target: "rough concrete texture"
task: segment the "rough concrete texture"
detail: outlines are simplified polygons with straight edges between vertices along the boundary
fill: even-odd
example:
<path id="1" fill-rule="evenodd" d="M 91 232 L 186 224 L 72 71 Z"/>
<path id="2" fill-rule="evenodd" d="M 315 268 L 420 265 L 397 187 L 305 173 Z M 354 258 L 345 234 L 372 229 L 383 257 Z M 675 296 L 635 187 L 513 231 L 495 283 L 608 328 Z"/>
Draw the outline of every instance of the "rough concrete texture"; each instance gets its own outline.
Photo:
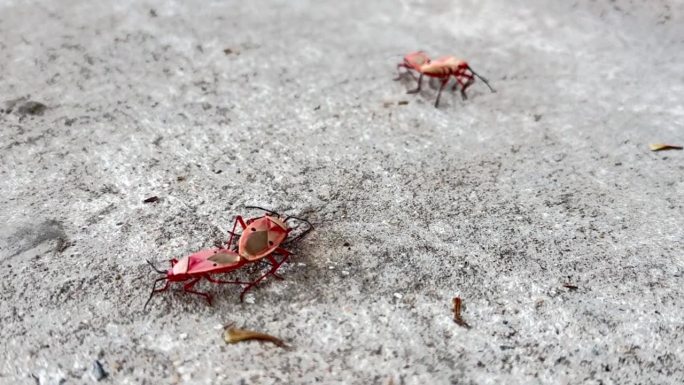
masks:
<path id="1" fill-rule="evenodd" d="M 82 384 L 98 381 L 117 384 L 616 384 L 681 384 L 684 379 L 683 152 L 649 152 L 649 142 L 684 143 L 684 73 L 684 4 L 672 1 L 350 1 L 114 2 L 69 0 L 34 2 L 5 0 L 0 3 L 0 222 L 0 331 L 0 384 Z M 317 230 L 292 249 L 297 254 L 282 271 L 285 281 L 267 280 L 240 303 L 238 286 L 200 285 L 216 297 L 212 308 L 199 297 L 175 290 L 153 297 L 148 313 L 141 310 L 156 275 L 144 261 L 149 258 L 159 265 L 226 239 L 235 214 L 255 216 L 251 203 L 310 218 Z M 446 92 L 439 110 L 432 106 L 437 90 L 426 86 L 419 95 L 406 95 L 412 80 L 392 81 L 402 54 L 418 49 L 463 57 L 499 91 L 491 94 L 480 81 L 471 88 L 468 101 Z M 225 345 L 221 327 L 229 322 L 284 338 L 291 350 L 257 342 Z M 469 330 L 454 323 L 450 307 L 453 296 L 461 296 Z M 158 203 L 141 202 L 156 194 Z"/>

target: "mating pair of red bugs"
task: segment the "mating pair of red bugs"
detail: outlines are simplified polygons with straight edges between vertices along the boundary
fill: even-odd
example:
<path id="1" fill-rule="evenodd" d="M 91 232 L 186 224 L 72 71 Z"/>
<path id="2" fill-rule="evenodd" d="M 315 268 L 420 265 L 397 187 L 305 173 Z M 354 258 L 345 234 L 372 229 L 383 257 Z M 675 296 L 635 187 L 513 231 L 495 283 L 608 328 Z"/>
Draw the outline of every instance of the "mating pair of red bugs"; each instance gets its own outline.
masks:
<path id="1" fill-rule="evenodd" d="M 411 71 L 414 70 L 420 74 L 418 80 L 418 85 L 416 89 L 407 91 L 407 93 L 418 93 L 421 89 L 423 76 L 439 79 L 441 80 L 441 84 L 434 107 L 438 107 L 442 91 L 447 84 L 451 76 L 455 77 L 456 81 L 452 88 L 454 92 L 460 84 L 461 88 L 462 99 L 467 100 L 466 89 L 474 83 L 474 77 L 478 78 L 484 82 L 492 92 L 496 92 L 489 84 L 487 80 L 474 72 L 467 62 L 456 58 L 452 56 L 447 56 L 441 57 L 435 60 L 430 59 L 424 51 L 417 51 L 406 55 L 402 63 L 397 65 L 397 71 L 401 68 L 406 68 L 409 74 L 415 78 Z M 401 80 L 401 74 L 393 80 Z"/>
<path id="2" fill-rule="evenodd" d="M 204 297 L 211 304 L 211 294 L 195 291 L 194 286 L 203 279 L 218 284 L 227 284 L 248 285 L 243 288 L 240 297 L 242 301 L 246 292 L 268 276 L 282 279 L 276 272 L 289 257 L 292 253 L 281 247 L 298 241 L 314 228 L 308 220 L 293 216 L 284 217 L 276 212 L 255 206 L 245 206 L 249 209 L 257 209 L 265 211 L 265 215 L 245 220 L 240 216 L 236 216 L 230 238 L 225 247 L 215 247 L 198 251 L 179 260 L 171 259 L 171 269 L 164 271 L 157 269 L 151 262 L 147 261 L 156 272 L 165 275 L 154 281 L 150 295 L 143 309 L 147 307 L 154 294 L 167 290 L 172 282 L 186 282 L 183 286 L 184 291 Z M 235 271 L 243 267 L 264 261 L 268 262 L 271 266 L 268 271 L 253 281 L 224 281 L 213 278 L 212 275 Z M 287 223 L 291 218 L 306 223 L 307 228 L 298 235 L 288 239 L 293 229 L 289 227 Z M 166 281 L 165 285 L 161 288 L 157 288 L 157 282 Z M 243 228 L 240 234 L 235 233 L 238 224 Z M 281 260 L 277 260 L 275 255 L 281 255 Z M 237 239 L 237 247 L 232 243 Z"/>

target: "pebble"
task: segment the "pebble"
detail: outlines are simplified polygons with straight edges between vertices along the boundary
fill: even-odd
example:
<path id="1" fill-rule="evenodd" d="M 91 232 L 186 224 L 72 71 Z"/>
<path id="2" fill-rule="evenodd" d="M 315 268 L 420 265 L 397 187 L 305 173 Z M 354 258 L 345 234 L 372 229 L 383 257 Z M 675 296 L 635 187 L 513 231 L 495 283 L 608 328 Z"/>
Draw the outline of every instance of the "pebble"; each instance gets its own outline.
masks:
<path id="1" fill-rule="evenodd" d="M 108 374 L 104 369 L 101 363 L 97 360 L 95 360 L 92 365 L 92 369 L 91 374 L 94 380 L 99 381 L 100 381 L 108 376 Z"/>

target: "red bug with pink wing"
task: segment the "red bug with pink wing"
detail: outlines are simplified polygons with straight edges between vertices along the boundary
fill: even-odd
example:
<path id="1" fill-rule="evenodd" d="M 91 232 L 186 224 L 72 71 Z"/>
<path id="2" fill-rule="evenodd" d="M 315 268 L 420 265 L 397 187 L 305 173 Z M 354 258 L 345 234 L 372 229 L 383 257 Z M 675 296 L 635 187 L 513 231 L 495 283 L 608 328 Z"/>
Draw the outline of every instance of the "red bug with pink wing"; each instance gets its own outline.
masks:
<path id="1" fill-rule="evenodd" d="M 404 67 L 415 78 L 411 70 L 417 71 L 420 75 L 417 81 L 418 85 L 416 89 L 407 91 L 407 93 L 418 93 L 421 89 L 423 76 L 439 79 L 441 84 L 434 107 L 438 107 L 442 91 L 447 84 L 452 75 L 457 81 L 452 88 L 454 92 L 460 84 L 462 99 L 467 100 L 466 90 L 474 83 L 474 77 L 477 77 L 487 85 L 491 92 L 496 92 L 490 85 L 487 80 L 472 70 L 466 61 L 458 59 L 452 56 L 447 56 L 441 57 L 435 60 L 431 60 L 423 51 L 418 51 L 406 55 L 402 63 L 397 65 L 397 69 Z M 399 81 L 401 75 L 394 79 Z"/>
<path id="2" fill-rule="evenodd" d="M 145 304 L 144 309 L 155 293 L 167 290 L 172 282 L 186 282 L 183 286 L 184 291 L 190 293 L 202 296 L 211 304 L 211 294 L 195 291 L 194 286 L 203 278 L 213 283 L 220 284 L 232 284 L 247 285 L 242 291 L 240 297 L 242 301 L 246 292 L 269 275 L 283 279 L 275 273 L 289 257 L 291 253 L 279 246 L 285 242 L 291 243 L 300 239 L 314 228 L 308 220 L 292 216 L 283 219 L 279 214 L 269 210 L 264 210 L 271 214 L 245 220 L 240 216 L 236 217 L 231 236 L 226 248 L 212 248 L 201 250 L 178 260 L 171 259 L 171 269 L 164 271 L 159 270 L 148 261 L 155 271 L 165 275 L 154 281 L 150 296 Z M 233 272 L 249 264 L 257 263 L 265 259 L 271 266 L 270 270 L 253 281 L 225 281 L 212 278 L 212 275 Z M 286 223 L 290 219 L 296 219 L 304 222 L 308 225 L 307 229 L 291 240 L 286 240 L 292 230 Z M 243 231 L 240 235 L 234 232 L 238 223 L 242 226 Z M 166 284 L 162 288 L 156 289 L 157 282 L 166 280 Z M 237 250 L 232 250 L 235 237 L 239 237 Z M 278 261 L 273 255 L 278 254 L 284 256 Z M 247 208 L 258 208 L 249 205 Z"/>

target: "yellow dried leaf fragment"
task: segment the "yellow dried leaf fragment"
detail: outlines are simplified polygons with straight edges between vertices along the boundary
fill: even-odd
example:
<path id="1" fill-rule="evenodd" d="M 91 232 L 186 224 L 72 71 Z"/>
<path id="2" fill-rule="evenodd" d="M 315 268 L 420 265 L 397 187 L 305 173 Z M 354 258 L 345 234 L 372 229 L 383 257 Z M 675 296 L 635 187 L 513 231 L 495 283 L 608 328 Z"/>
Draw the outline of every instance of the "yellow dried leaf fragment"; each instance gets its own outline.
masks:
<path id="1" fill-rule="evenodd" d="M 283 341 L 276 337 L 267 334 L 249 330 L 236 328 L 231 325 L 229 325 L 224 328 L 224 332 L 223 337 L 225 342 L 229 344 L 237 343 L 243 341 L 254 340 L 265 341 L 270 342 L 282 348 L 286 348 L 287 346 Z"/>
<path id="2" fill-rule="evenodd" d="M 659 144 L 650 144 L 649 147 L 651 151 L 655 151 L 674 150 L 682 150 L 683 148 L 682 146 L 657 143 Z"/>

